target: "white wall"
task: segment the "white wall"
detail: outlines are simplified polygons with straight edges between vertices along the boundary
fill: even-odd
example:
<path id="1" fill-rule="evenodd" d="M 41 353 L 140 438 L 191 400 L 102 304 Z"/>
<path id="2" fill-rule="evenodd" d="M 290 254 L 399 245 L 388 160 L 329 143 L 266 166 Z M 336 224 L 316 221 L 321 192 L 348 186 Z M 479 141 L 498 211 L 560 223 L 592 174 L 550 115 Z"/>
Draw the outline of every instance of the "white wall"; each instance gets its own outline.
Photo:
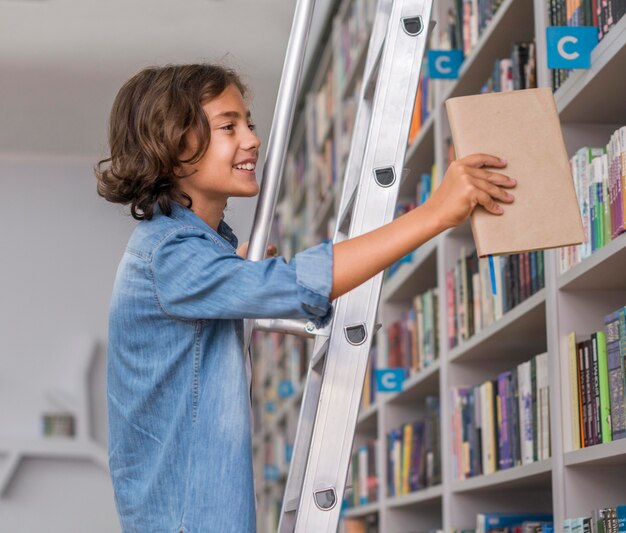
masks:
<path id="1" fill-rule="evenodd" d="M 87 158 L 19 155 L 0 155 L 0 340 L 0 450 L 3 437 L 38 438 L 41 412 L 55 407 L 46 398 L 45 390 L 66 389 L 71 393 L 76 370 L 75 356 L 69 349 L 77 339 L 86 336 L 102 343 L 106 341 L 108 305 L 116 268 L 135 223 L 123 207 L 107 203 L 96 194 L 93 160 Z M 0 502 L 0 532 L 41 533 L 107 533 L 119 531 L 108 474 L 98 466 L 85 461 L 49 459 L 31 459 L 24 461 Z M 104 343 L 97 356 L 90 380 L 93 421 L 92 434 L 101 445 L 106 446 L 105 349 Z M 255 203 L 253 199 L 230 201 L 227 219 L 243 241 L 248 239 Z"/>

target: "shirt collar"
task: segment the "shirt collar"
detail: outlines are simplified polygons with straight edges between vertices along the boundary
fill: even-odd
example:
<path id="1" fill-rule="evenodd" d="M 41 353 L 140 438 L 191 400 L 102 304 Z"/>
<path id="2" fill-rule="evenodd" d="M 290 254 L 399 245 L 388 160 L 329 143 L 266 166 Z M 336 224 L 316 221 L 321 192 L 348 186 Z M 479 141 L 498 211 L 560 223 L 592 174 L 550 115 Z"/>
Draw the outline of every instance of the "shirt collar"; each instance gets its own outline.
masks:
<path id="1" fill-rule="evenodd" d="M 229 225 L 223 220 L 221 220 L 216 231 L 190 209 L 176 202 L 171 201 L 172 211 L 171 217 L 178 220 L 182 220 L 205 231 L 210 231 L 217 234 L 235 249 L 238 247 L 238 239 Z M 161 212 L 157 204 L 155 207 L 155 212 Z"/>

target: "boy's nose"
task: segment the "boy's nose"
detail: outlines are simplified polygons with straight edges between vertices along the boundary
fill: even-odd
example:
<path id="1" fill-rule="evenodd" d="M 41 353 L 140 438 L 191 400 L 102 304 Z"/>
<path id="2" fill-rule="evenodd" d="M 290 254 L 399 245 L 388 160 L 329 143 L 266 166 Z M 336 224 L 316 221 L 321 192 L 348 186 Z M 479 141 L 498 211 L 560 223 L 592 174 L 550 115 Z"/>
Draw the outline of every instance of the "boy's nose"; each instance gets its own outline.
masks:
<path id="1" fill-rule="evenodd" d="M 249 130 L 249 135 L 244 139 L 243 146 L 246 150 L 255 149 L 259 149 L 261 142 L 259 138 L 253 130 Z"/>

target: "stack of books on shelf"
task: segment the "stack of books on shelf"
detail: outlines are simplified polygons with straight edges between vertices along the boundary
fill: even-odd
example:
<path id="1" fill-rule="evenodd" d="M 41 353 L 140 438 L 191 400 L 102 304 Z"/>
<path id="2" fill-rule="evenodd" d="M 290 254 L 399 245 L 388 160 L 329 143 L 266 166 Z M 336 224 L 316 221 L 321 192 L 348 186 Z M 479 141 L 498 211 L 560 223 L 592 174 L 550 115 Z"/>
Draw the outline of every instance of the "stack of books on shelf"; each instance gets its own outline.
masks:
<path id="1" fill-rule="evenodd" d="M 334 112 L 333 83 L 333 70 L 329 68 L 326 74 L 325 80 L 323 84 L 316 94 L 312 96 L 307 123 L 309 130 L 309 134 L 314 143 L 315 148 L 319 150 L 323 147 L 331 125 L 331 118 Z"/>
<path id="2" fill-rule="evenodd" d="M 626 4 L 621 0 L 546 0 L 549 11 L 550 26 L 595 26 L 598 30 L 598 39 L 602 40 L 626 12 Z M 562 85 L 569 75 L 570 71 L 561 69 L 553 69 L 552 74 L 552 86 L 555 91 Z"/>
<path id="3" fill-rule="evenodd" d="M 572 414 L 572 449 L 584 448 L 626 437 L 626 398 L 624 393 L 626 385 L 626 308 L 623 307 L 605 317 L 605 330 L 595 332 L 587 338 L 577 337 L 575 331 L 568 335 L 569 358 L 570 394 Z"/>
<path id="4" fill-rule="evenodd" d="M 563 533 L 584 533 L 588 532 L 607 533 L 626 533 L 626 505 L 618 505 L 613 507 L 607 507 L 594 510 L 591 517 L 582 517 L 570 519 L 566 519 L 563 524 Z"/>
<path id="5" fill-rule="evenodd" d="M 355 69 L 360 55 L 366 53 L 367 46 L 372 25 L 376 10 L 377 2 L 374 0 L 365 0 L 351 3 L 345 18 L 342 22 L 339 29 L 339 40 L 337 74 L 337 83 L 342 91 L 347 82 L 346 76 L 350 75 Z"/>
<path id="6" fill-rule="evenodd" d="M 405 369 L 406 376 L 419 372 L 432 365 L 439 356 L 438 313 L 438 288 L 433 288 L 415 297 L 413 301 L 413 307 L 404 313 L 401 319 L 387 326 L 388 353 L 387 362 L 390 368 L 401 368 Z"/>
<path id="7" fill-rule="evenodd" d="M 350 468 L 349 477 L 352 485 L 351 490 L 347 491 L 344 498 L 344 508 L 352 508 L 366 505 L 378 501 L 378 477 L 376 469 L 376 456 L 377 442 L 374 440 L 370 440 L 360 446 L 354 448 L 357 450 L 353 453 Z"/>
<path id="8" fill-rule="evenodd" d="M 75 437 L 75 416 L 69 413 L 44 413 L 42 416 L 42 434 L 46 437 Z"/>
<path id="9" fill-rule="evenodd" d="M 579 149 L 570 160 L 571 168 L 585 232 L 585 242 L 580 245 L 561 249 L 559 257 L 561 273 L 587 258 L 595 251 L 601 248 L 623 233 L 626 228 L 626 125 L 612 133 L 607 147 L 584 147 Z"/>
<path id="10" fill-rule="evenodd" d="M 391 431 L 388 437 L 388 494 L 393 497 L 408 494 L 441 483 L 441 450 L 439 438 L 440 431 L 439 420 L 439 398 L 435 396 L 428 396 L 425 400 L 426 411 L 423 419 L 405 424 L 401 427 Z"/>
<path id="11" fill-rule="evenodd" d="M 499 8 L 504 0 L 493 0 L 489 2 L 485 2 L 481 0 L 454 0 L 453 6 L 448 13 L 448 27 L 447 38 L 452 49 L 463 50 L 466 57 L 470 54 Z"/>
<path id="12" fill-rule="evenodd" d="M 456 530 L 455 533 L 486 533 L 490 532 L 497 533 L 551 533 L 554 531 L 553 524 L 553 518 L 551 514 L 531 513 L 511 514 L 513 513 L 479 513 L 477 517 L 476 529 L 465 530 Z"/>
<path id="13" fill-rule="evenodd" d="M 285 175 L 288 179 L 287 185 L 289 200 L 292 205 L 301 205 L 301 201 L 305 193 L 306 184 L 305 180 L 306 176 L 308 157 L 307 146 L 307 142 L 302 142 L 297 150 L 293 150 L 288 153 L 285 168 Z"/>
<path id="14" fill-rule="evenodd" d="M 452 389 L 452 435 L 454 463 L 453 471 L 457 479 L 464 479 L 550 458 L 550 426 L 548 364 L 547 353 L 539 355 L 511 370 L 500 374 L 495 381 L 490 380 L 473 387 L 461 387 Z"/>
<path id="15" fill-rule="evenodd" d="M 537 88 L 536 71 L 535 42 L 517 42 L 512 45 L 511 55 L 509 58 L 499 59 L 495 61 L 492 75 L 481 89 L 480 93 L 502 92 L 525 89 Z"/>
<path id="16" fill-rule="evenodd" d="M 544 287 L 544 261 L 543 252 L 536 251 L 506 256 L 493 256 L 495 276 L 495 295 L 492 289 L 488 259 L 478 258 L 475 251 L 468 255 L 462 247 L 460 257 L 453 269 L 446 273 L 446 287 L 448 335 L 448 345 L 450 349 L 492 324 L 506 313 L 540 290 Z"/>
<path id="17" fill-rule="evenodd" d="M 340 533 L 379 533 L 379 521 L 378 514 L 371 514 L 361 518 L 351 518 L 343 519 L 340 526 Z"/>
<path id="18" fill-rule="evenodd" d="M 434 93 L 431 80 L 429 79 L 427 58 L 425 55 L 422 66 L 419 84 L 413 111 L 408 140 L 409 145 L 413 143 L 420 131 L 422 126 L 433 112 L 434 108 Z"/>

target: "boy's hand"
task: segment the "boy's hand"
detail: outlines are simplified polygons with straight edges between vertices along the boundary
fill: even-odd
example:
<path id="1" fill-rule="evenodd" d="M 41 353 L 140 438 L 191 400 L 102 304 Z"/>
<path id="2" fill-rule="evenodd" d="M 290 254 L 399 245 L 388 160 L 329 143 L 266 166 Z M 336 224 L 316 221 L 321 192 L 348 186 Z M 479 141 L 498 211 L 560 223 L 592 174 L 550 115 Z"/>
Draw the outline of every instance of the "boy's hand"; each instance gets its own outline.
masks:
<path id="1" fill-rule="evenodd" d="M 250 242 L 246 241 L 238 247 L 236 251 L 237 255 L 245 259 L 247 255 L 248 247 L 249 243 Z M 267 258 L 276 256 L 278 252 L 277 246 L 273 244 L 269 244 L 266 251 L 266 256 Z"/>
<path id="2" fill-rule="evenodd" d="M 426 203 L 438 214 L 440 222 L 444 229 L 456 226 L 466 219 L 477 205 L 481 205 L 489 212 L 496 215 L 503 214 L 503 209 L 495 200 L 506 203 L 513 203 L 514 197 L 503 188 L 515 187 L 516 181 L 510 177 L 482 168 L 487 167 L 502 168 L 506 166 L 506 162 L 494 156 L 483 154 L 474 154 L 453 162 L 449 167 L 441 184 L 434 192 Z"/>

